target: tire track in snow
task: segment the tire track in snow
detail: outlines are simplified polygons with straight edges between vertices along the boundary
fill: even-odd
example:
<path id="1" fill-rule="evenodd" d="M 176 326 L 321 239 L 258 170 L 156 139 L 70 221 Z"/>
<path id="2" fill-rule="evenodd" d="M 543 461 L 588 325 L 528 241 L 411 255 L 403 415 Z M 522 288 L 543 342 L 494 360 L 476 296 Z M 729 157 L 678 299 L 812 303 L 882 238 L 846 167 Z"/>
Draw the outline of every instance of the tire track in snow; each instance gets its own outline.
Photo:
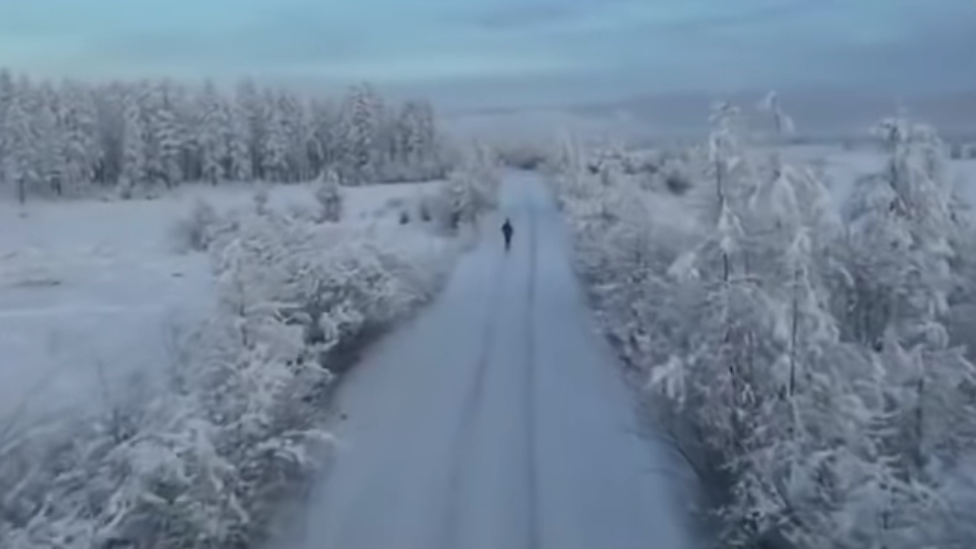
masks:
<path id="1" fill-rule="evenodd" d="M 478 436 L 474 428 L 482 408 L 482 402 L 485 391 L 485 382 L 498 316 L 506 272 L 505 261 L 499 261 L 495 270 L 494 283 L 491 292 L 490 306 L 482 331 L 481 344 L 476 359 L 474 377 L 466 392 L 466 396 L 455 436 L 449 475 L 447 506 L 445 523 L 449 529 L 445 534 L 447 538 L 443 546 L 448 547 L 457 546 L 454 542 L 460 535 L 458 528 L 461 523 L 459 518 L 463 507 L 464 496 L 461 492 L 463 471 L 465 463 L 465 450 Z"/>
<path id="2" fill-rule="evenodd" d="M 524 370 L 526 375 L 524 393 L 524 405 L 526 426 L 525 430 L 526 438 L 524 445 L 526 452 L 526 473 L 527 507 L 529 515 L 527 519 L 528 527 L 528 548 L 533 549 L 542 547 L 540 531 L 537 463 L 539 453 L 537 447 L 535 401 L 536 382 L 535 361 L 535 321 L 533 313 L 535 308 L 537 268 L 537 216 L 530 214 L 529 230 L 530 234 L 529 249 L 529 276 L 526 294 L 524 316 L 526 323 L 524 357 Z"/>

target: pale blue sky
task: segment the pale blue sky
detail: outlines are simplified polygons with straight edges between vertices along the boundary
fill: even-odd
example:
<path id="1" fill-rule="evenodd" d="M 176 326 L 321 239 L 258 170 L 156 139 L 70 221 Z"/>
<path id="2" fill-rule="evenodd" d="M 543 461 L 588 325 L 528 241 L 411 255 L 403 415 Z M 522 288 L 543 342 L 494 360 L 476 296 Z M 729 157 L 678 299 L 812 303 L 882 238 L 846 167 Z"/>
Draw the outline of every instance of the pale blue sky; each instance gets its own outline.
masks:
<path id="1" fill-rule="evenodd" d="M 0 64 L 41 74 L 97 77 L 166 76 L 226 80 L 248 72 L 258 77 L 310 84 L 367 79 L 388 85 L 466 97 L 473 102 L 490 102 L 506 96 L 526 101 L 571 100 L 654 91 L 783 88 L 810 86 L 834 88 L 897 88 L 908 92 L 976 87 L 976 2 L 970 0 L 93 0 L 0 0 Z"/>

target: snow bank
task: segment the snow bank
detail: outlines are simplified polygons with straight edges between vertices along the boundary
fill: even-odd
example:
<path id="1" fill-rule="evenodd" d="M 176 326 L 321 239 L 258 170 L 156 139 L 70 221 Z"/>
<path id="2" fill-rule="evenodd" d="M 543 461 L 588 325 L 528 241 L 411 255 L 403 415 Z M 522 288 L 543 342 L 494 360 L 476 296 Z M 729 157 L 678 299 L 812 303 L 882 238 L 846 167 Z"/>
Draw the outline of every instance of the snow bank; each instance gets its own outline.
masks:
<path id="1" fill-rule="evenodd" d="M 218 228 L 207 254 L 175 254 L 168 238 L 175 217 L 188 209 L 185 199 L 117 204 L 30 205 L 26 217 L 4 215 L 0 231 L 7 285 L 0 289 L 1 323 L 4 388 L 26 395 L 4 394 L 7 412 L 0 424 L 0 538 L 5 549 L 52 546 L 84 549 L 118 543 L 157 547 L 235 545 L 253 540 L 268 527 L 274 504 L 323 461 L 329 436 L 315 428 L 344 350 L 373 328 L 390 323 L 429 299 L 449 266 L 455 245 L 421 223 L 402 224 L 396 212 L 413 205 L 419 188 L 392 186 L 348 192 L 345 222 L 317 223 L 293 211 L 296 206 L 314 208 L 310 187 L 279 187 L 269 193 L 268 207 L 255 211 L 253 196 L 232 193 L 214 201 Z M 85 352 L 46 332 L 56 317 L 56 327 L 93 347 L 105 346 L 92 365 L 84 365 Z M 197 324 L 183 339 L 166 338 L 161 325 L 169 318 L 178 325 Z"/>

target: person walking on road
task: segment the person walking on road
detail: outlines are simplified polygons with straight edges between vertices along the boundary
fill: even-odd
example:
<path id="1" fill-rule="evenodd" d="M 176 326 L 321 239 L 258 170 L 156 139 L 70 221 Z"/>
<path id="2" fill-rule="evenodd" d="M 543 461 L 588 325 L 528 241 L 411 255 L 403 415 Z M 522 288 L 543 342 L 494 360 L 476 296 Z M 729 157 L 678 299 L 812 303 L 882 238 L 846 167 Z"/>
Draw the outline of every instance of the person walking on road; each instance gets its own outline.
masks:
<path id="1" fill-rule="evenodd" d="M 514 231 L 509 219 L 507 217 L 504 223 L 501 228 L 504 237 L 505 243 L 505 248 L 507 252 L 510 249 L 511 241 Z"/>

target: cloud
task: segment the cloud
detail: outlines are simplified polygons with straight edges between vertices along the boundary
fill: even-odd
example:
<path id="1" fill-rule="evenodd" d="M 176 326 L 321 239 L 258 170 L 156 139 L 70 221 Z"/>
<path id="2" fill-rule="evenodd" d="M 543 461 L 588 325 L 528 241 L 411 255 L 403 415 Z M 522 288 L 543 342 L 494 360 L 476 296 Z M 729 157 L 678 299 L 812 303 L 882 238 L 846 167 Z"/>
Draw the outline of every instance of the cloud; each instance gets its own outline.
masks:
<path id="1" fill-rule="evenodd" d="M 245 74 L 284 80 L 339 83 L 362 79 L 416 90 L 486 96 L 569 100 L 596 94 L 624 95 L 649 90 L 695 90 L 805 86 L 840 87 L 881 86 L 926 89 L 976 87 L 976 75 L 965 52 L 976 51 L 976 6 L 965 0 L 607 0 L 227 0 L 0 0 L 0 63 L 40 74 L 90 75 L 97 78 L 168 75 L 180 78 L 230 79 Z"/>

